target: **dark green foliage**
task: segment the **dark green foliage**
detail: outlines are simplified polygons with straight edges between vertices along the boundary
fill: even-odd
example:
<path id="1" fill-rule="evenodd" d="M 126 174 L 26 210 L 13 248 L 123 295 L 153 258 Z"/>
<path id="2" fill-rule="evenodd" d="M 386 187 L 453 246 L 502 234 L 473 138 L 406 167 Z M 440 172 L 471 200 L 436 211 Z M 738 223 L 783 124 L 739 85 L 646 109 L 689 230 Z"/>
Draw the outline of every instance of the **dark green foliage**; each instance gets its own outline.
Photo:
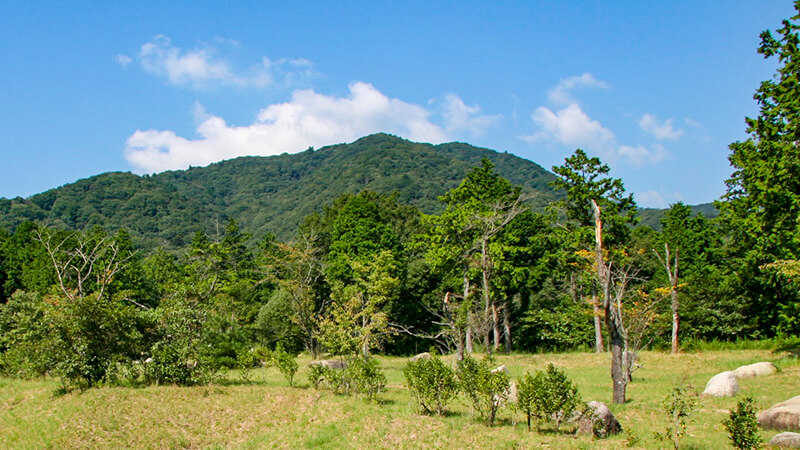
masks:
<path id="1" fill-rule="evenodd" d="M 419 208 L 428 214 L 440 211 L 438 197 L 457 185 L 470 169 L 486 157 L 492 160 L 500 174 L 517 184 L 537 193 L 537 206 L 542 207 L 554 197 L 547 184 L 553 177 L 538 165 L 510 154 L 454 143 L 438 145 L 418 144 L 384 134 L 375 134 L 349 144 L 336 145 L 313 151 L 267 157 L 244 157 L 182 171 L 171 171 L 143 178 L 129 173 L 108 173 L 86 179 L 24 199 L 0 199 L 0 228 L 11 231 L 24 220 L 36 220 L 71 229 L 100 225 L 109 230 L 124 228 L 148 250 L 163 246 L 175 249 L 187 246 L 197 230 L 213 236 L 226 218 L 234 218 L 244 225 L 244 232 L 257 237 L 271 232 L 283 239 L 291 238 L 304 218 L 345 193 L 354 194 L 366 189 L 385 194 L 397 192 L 399 201 Z"/>
<path id="2" fill-rule="evenodd" d="M 752 397 L 746 397 L 738 402 L 736 410 L 731 411 L 729 418 L 723 421 L 723 425 L 729 433 L 729 438 L 733 446 L 738 449 L 745 450 L 750 450 L 760 448 L 762 443 L 762 439 L 759 433 L 757 417 L 755 411 Z"/>
<path id="3" fill-rule="evenodd" d="M 756 319 L 758 328 L 771 334 L 782 331 L 794 334 L 800 331 L 797 325 L 787 326 L 780 313 L 786 310 L 800 310 L 800 293 L 796 287 L 770 273 L 760 270 L 764 265 L 781 260 L 800 260 L 800 158 L 800 116 L 798 110 L 800 63 L 800 13 L 782 22 L 782 27 L 773 32 L 763 31 L 758 52 L 766 58 L 773 58 L 778 66 L 775 75 L 761 83 L 754 96 L 760 107 L 758 118 L 746 118 L 748 140 L 731 144 L 729 160 L 735 171 L 726 182 L 727 191 L 717 206 L 721 212 L 722 223 L 731 236 L 731 259 L 737 270 L 739 290 L 745 298 L 752 298 L 746 315 Z M 795 3 L 795 9 L 800 12 L 800 3 Z"/>
<path id="4" fill-rule="evenodd" d="M 490 359 L 479 360 L 467 355 L 457 363 L 456 375 L 458 379 L 461 391 L 468 395 L 474 409 L 480 417 L 486 419 L 489 426 L 493 425 L 498 411 L 508 398 L 510 391 L 510 381 L 507 373 L 503 370 L 492 371 Z"/>
<path id="5" fill-rule="evenodd" d="M 149 357 L 145 363 L 145 378 L 149 383 L 162 384 L 195 385 L 207 383 L 216 373 L 219 366 L 211 354 L 211 350 L 203 341 L 204 328 L 207 316 L 194 302 L 181 299 L 171 299 L 162 303 L 157 310 L 150 313 L 156 323 L 156 337 L 149 350 Z"/>
<path id="6" fill-rule="evenodd" d="M 592 313 L 591 306 L 585 302 L 581 301 L 576 302 L 569 293 L 569 287 L 550 278 L 532 298 L 531 307 L 521 318 L 516 341 L 517 347 L 529 350 L 562 351 L 579 348 L 590 348 L 594 338 L 594 331 L 592 325 Z"/>
<path id="7" fill-rule="evenodd" d="M 688 387 L 677 387 L 663 400 L 663 409 L 667 416 L 668 420 L 668 424 L 664 433 L 655 433 L 656 438 L 663 441 L 669 441 L 673 446 L 675 450 L 679 450 L 681 441 L 686 433 L 689 417 L 695 408 L 697 404 L 695 396 Z"/>
<path id="8" fill-rule="evenodd" d="M 403 372 L 406 379 L 406 384 L 416 401 L 420 409 L 428 413 L 442 415 L 445 407 L 458 393 L 458 384 L 453 370 L 442 362 L 441 358 L 435 356 L 427 359 L 423 358 L 416 361 L 409 361 Z"/>
<path id="9" fill-rule="evenodd" d="M 582 408 L 583 404 L 581 397 L 575 384 L 569 380 L 564 372 L 556 368 L 552 364 L 548 364 L 546 371 L 538 371 L 533 377 L 528 373 L 518 382 L 518 407 L 526 413 L 529 431 L 531 427 L 531 418 L 535 419 L 538 424 L 547 421 L 554 422 L 557 433 L 562 422 L 568 418 L 576 411 Z"/>

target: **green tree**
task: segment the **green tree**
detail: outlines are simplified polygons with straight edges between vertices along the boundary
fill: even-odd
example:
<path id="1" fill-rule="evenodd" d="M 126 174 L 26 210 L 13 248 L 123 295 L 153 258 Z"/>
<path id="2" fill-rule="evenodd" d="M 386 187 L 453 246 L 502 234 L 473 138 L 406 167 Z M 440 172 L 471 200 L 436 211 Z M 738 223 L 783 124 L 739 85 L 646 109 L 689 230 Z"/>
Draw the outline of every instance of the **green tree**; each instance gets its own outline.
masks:
<path id="1" fill-rule="evenodd" d="M 557 189 L 562 189 L 566 191 L 567 198 L 554 204 L 562 211 L 568 220 L 563 227 L 573 242 L 573 251 L 587 250 L 592 246 L 595 217 L 592 204 L 599 206 L 603 237 L 606 247 L 612 247 L 624 243 L 629 236 L 631 224 L 635 224 L 637 210 L 632 194 L 626 195 L 622 180 L 609 177 L 610 168 L 596 157 L 590 158 L 582 149 L 576 149 L 575 154 L 565 159 L 563 166 L 554 166 L 553 171 L 558 177 L 551 185 Z M 598 353 L 604 350 L 601 330 L 602 302 L 598 295 L 596 284 L 591 284 L 594 312 L 595 336 L 595 348 Z"/>
<path id="2" fill-rule="evenodd" d="M 457 345 L 459 358 L 463 356 L 464 350 L 471 351 L 473 327 L 481 333 L 485 347 L 489 352 L 499 347 L 502 333 L 500 314 L 503 307 L 492 291 L 493 286 L 492 279 L 496 269 L 495 256 L 492 251 L 492 247 L 500 233 L 519 215 L 527 210 L 521 190 L 493 171 L 493 164 L 487 159 L 483 159 L 480 166 L 470 171 L 458 187 L 439 198 L 447 206 L 441 215 L 426 218 L 430 229 L 422 240 L 427 249 L 426 258 L 432 266 L 448 274 L 451 280 L 457 279 L 455 273 L 462 280 L 463 292 L 458 310 L 469 311 L 474 320 L 465 324 L 466 328 L 462 334 L 463 320 L 450 321 L 450 326 L 458 337 Z M 479 281 L 482 304 L 472 312 L 471 288 L 476 274 Z M 455 316 L 463 315 L 462 311 Z"/>
<path id="3" fill-rule="evenodd" d="M 779 260 L 795 260 L 800 258 L 800 142 L 800 109 L 798 103 L 800 96 L 800 85 L 797 80 L 800 75 L 800 13 L 782 22 L 782 27 L 773 32 L 762 31 L 758 54 L 777 60 L 778 68 L 774 77 L 761 83 L 754 96 L 760 108 L 758 118 L 746 118 L 748 140 L 731 144 L 729 160 L 734 169 L 732 176 L 726 181 L 727 191 L 718 205 L 721 211 L 721 217 L 731 233 L 735 251 L 742 264 L 741 283 L 756 300 L 751 314 L 759 319 L 761 328 L 774 328 L 780 324 L 780 310 L 798 303 L 798 294 L 795 287 L 784 283 L 759 269 L 762 265 Z M 800 12 L 800 2 L 795 2 L 795 9 Z"/>

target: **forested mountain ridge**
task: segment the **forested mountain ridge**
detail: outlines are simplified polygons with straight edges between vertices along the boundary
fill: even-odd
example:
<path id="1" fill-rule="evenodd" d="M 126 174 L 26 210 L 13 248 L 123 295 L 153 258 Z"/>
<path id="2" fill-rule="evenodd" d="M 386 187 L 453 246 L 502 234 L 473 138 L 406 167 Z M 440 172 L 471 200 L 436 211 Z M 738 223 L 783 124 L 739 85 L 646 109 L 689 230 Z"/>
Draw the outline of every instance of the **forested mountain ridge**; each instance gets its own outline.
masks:
<path id="1" fill-rule="evenodd" d="M 354 193 L 367 189 L 382 193 L 396 192 L 400 202 L 416 206 L 425 213 L 437 213 L 441 207 L 438 197 L 458 185 L 468 171 L 486 157 L 495 164 L 498 173 L 531 193 L 534 206 L 543 207 L 558 196 L 548 184 L 555 176 L 537 164 L 514 155 L 458 143 L 436 145 L 415 143 L 386 134 L 374 134 L 348 144 L 333 145 L 316 150 L 266 157 L 241 157 L 201 167 L 142 176 L 120 172 L 107 173 L 80 180 L 27 198 L 0 199 L 0 228 L 12 231 L 21 221 L 32 220 L 70 229 L 83 229 L 96 225 L 109 229 L 125 228 L 145 248 L 160 246 L 183 247 L 197 230 L 212 233 L 230 218 L 240 222 L 244 231 L 258 237 L 272 232 L 282 239 L 290 238 L 305 216 L 322 208 L 344 193 Z"/>

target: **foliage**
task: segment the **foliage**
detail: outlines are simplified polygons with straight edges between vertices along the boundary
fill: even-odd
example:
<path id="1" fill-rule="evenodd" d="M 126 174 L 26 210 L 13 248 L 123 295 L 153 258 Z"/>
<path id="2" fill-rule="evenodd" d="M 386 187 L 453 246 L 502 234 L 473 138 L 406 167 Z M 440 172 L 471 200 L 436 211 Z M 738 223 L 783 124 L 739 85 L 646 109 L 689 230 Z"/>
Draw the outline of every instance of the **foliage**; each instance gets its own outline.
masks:
<path id="1" fill-rule="evenodd" d="M 156 328 L 157 338 L 150 348 L 148 361 L 145 362 L 145 378 L 149 383 L 162 384 L 194 385 L 208 383 L 213 377 L 219 368 L 212 357 L 207 346 L 203 345 L 203 327 L 208 316 L 198 308 L 195 303 L 181 299 L 171 299 L 162 303 L 157 311 L 151 312 L 157 324 Z"/>
<path id="2" fill-rule="evenodd" d="M 442 415 L 445 407 L 458 393 L 458 384 L 453 370 L 442 362 L 441 358 L 435 356 L 430 358 L 424 358 L 409 362 L 403 370 L 407 386 L 418 405 L 420 409 L 428 413 Z"/>
<path id="3" fill-rule="evenodd" d="M 321 339 L 328 349 L 337 355 L 350 355 L 360 352 L 364 355 L 368 355 L 370 349 L 379 347 L 390 331 L 385 305 L 396 296 L 399 283 L 396 273 L 396 263 L 391 252 L 383 251 L 366 263 L 354 260 L 350 262 L 353 272 L 353 284 L 336 283 L 333 287 L 333 302 L 330 308 L 329 315 L 324 318 L 321 324 Z"/>
<path id="4" fill-rule="evenodd" d="M 510 391 L 510 383 L 508 375 L 504 370 L 492 370 L 490 365 L 493 360 L 487 359 L 479 360 L 467 355 L 457 363 L 456 375 L 458 379 L 461 391 L 467 394 L 472 404 L 473 409 L 478 413 L 480 417 L 486 419 L 489 426 L 493 425 L 498 411 L 508 398 Z"/>
<path id="5" fill-rule="evenodd" d="M 738 449 L 745 450 L 751 450 L 761 447 L 762 439 L 759 433 L 757 418 L 753 403 L 753 397 L 746 397 L 738 402 L 736 410 L 732 411 L 727 419 L 723 420 L 723 425 L 729 433 L 729 438 L 733 446 Z"/>
<path id="6" fill-rule="evenodd" d="M 546 371 L 537 371 L 533 377 L 528 373 L 518 382 L 518 404 L 520 409 L 526 413 L 529 431 L 531 427 L 531 419 L 534 418 L 538 423 L 553 420 L 557 433 L 562 422 L 571 416 L 574 412 L 582 407 L 583 403 L 577 387 L 566 375 L 563 371 L 556 368 L 552 364 L 548 364 Z"/>
<path id="7" fill-rule="evenodd" d="M 800 4 L 795 2 L 796 15 L 782 21 L 782 27 L 773 32 L 763 31 L 758 52 L 766 58 L 775 58 L 778 65 L 775 75 L 761 83 L 754 96 L 760 107 L 758 118 L 746 118 L 748 140 L 731 144 L 729 160 L 735 171 L 726 182 L 727 191 L 719 204 L 722 221 L 731 235 L 732 255 L 742 267 L 739 271 L 744 296 L 754 299 L 750 313 L 757 319 L 762 330 L 772 328 L 769 332 L 774 333 L 776 327 L 790 328 L 794 333 L 800 329 L 787 325 L 779 314 L 781 310 L 800 310 L 800 294 L 795 286 L 786 284 L 769 273 L 763 273 L 759 268 L 765 264 L 779 260 L 794 260 L 800 258 L 800 219 L 797 213 L 800 208 L 800 156 L 800 117 L 797 112 L 800 89 L 797 79 L 800 74 Z"/>
<path id="8" fill-rule="evenodd" d="M 662 433 L 656 432 L 654 434 L 657 439 L 670 442 L 676 450 L 680 448 L 680 444 L 686 432 L 689 417 L 697 405 L 695 398 L 688 387 L 675 387 L 670 394 L 663 400 L 663 408 L 668 418 L 668 424 L 666 430 Z"/>
<path id="9" fill-rule="evenodd" d="M 312 365 L 309 377 L 310 383 L 318 388 L 323 386 L 336 393 L 346 395 L 357 394 L 372 402 L 379 402 L 381 394 L 385 391 L 387 380 L 380 368 L 378 360 L 372 357 L 362 355 L 349 357 L 343 361 L 344 368 L 334 368 L 319 364 Z"/>
<path id="10" fill-rule="evenodd" d="M 295 375 L 298 369 L 298 364 L 294 355 L 288 352 L 278 343 L 275 350 L 271 354 L 271 358 L 280 372 L 282 373 L 289 383 L 290 386 L 294 386 L 293 381 Z"/>

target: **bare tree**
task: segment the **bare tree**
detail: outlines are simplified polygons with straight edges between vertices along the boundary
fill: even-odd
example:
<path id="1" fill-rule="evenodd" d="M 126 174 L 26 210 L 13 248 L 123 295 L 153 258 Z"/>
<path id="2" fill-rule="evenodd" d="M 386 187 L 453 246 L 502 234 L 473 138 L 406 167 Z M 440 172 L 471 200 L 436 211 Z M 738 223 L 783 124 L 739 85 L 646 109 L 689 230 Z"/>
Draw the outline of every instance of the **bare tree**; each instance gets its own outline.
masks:
<path id="1" fill-rule="evenodd" d="M 69 300 L 82 299 L 93 290 L 97 293 L 98 300 L 102 299 L 115 275 L 125 268 L 128 261 L 134 256 L 133 252 L 122 250 L 115 239 L 103 233 L 81 232 L 70 232 L 39 227 L 35 230 L 36 238 L 44 247 L 54 267 L 61 290 Z"/>
<path id="2" fill-rule="evenodd" d="M 634 270 L 629 268 L 615 268 L 613 262 L 605 260 L 602 237 L 602 228 L 601 211 L 596 202 L 592 201 L 595 219 L 595 260 L 597 275 L 603 298 L 603 311 L 610 342 L 612 363 L 611 370 L 614 403 L 624 403 L 626 398 L 626 390 L 633 371 L 637 368 L 636 361 L 639 351 L 649 343 L 647 330 L 655 317 L 656 302 L 645 298 L 638 305 L 629 298 L 629 290 L 631 282 L 639 280 Z M 630 312 L 625 316 L 623 308 L 623 301 L 633 302 L 625 309 Z"/>
<path id="3" fill-rule="evenodd" d="M 671 257 L 669 245 L 665 242 L 664 246 L 665 250 L 663 259 L 659 253 L 653 250 L 667 273 L 670 285 L 669 291 L 671 300 L 672 326 L 671 345 L 671 354 L 677 354 L 679 347 L 678 337 L 679 329 L 679 321 L 678 280 L 679 258 L 679 252 L 676 248 L 674 255 Z"/>

